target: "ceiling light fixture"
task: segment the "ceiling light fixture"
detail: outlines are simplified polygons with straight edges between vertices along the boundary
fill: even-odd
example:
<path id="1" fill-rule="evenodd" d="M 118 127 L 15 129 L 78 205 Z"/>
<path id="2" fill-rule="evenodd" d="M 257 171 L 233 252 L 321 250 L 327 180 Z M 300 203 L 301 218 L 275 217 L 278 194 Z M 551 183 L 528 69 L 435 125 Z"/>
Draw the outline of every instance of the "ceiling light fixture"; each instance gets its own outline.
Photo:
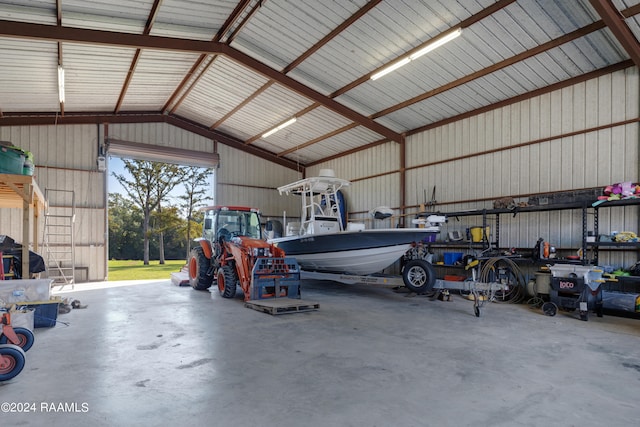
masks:
<path id="1" fill-rule="evenodd" d="M 411 61 L 411 59 L 407 57 L 391 65 L 372 75 L 371 76 L 371 80 L 376 80 L 381 77 L 405 65 Z"/>
<path id="2" fill-rule="evenodd" d="M 266 132 L 262 135 L 262 138 L 265 138 L 286 127 L 296 122 L 297 119 L 298 118 L 294 117 L 270 130 Z"/>
<path id="3" fill-rule="evenodd" d="M 423 48 L 412 54 L 408 57 L 412 60 L 414 60 L 433 50 L 454 39 L 461 35 L 463 29 L 459 28 L 454 31 L 448 34 L 443 37 L 436 40 Z"/>
<path id="4" fill-rule="evenodd" d="M 65 100 L 65 71 L 63 67 L 59 65 L 58 68 L 58 82 L 59 102 L 64 104 Z"/>
<path id="5" fill-rule="evenodd" d="M 375 80 L 399 68 L 431 51 L 456 38 L 461 35 L 463 29 L 459 28 L 428 44 L 421 49 L 410 55 L 398 61 L 376 73 L 372 74 L 370 78 L 371 80 Z"/>

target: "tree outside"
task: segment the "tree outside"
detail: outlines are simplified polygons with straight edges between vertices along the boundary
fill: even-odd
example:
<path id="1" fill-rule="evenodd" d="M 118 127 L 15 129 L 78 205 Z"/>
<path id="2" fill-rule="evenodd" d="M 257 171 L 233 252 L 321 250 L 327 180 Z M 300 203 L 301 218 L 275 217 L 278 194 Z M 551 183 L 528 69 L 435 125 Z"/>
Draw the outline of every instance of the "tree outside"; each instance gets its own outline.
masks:
<path id="1" fill-rule="evenodd" d="M 141 253 L 144 265 L 149 265 L 149 258 L 159 259 L 162 264 L 165 259 L 182 259 L 190 251 L 190 241 L 202 232 L 202 214 L 196 210 L 202 206 L 210 188 L 209 179 L 213 171 L 209 169 L 173 165 L 144 161 L 122 159 L 126 173 L 111 173 L 124 190 L 126 195 L 115 193 L 109 194 L 109 259 L 140 259 Z M 177 203 L 173 202 L 168 194 L 180 184 L 184 184 Z"/>

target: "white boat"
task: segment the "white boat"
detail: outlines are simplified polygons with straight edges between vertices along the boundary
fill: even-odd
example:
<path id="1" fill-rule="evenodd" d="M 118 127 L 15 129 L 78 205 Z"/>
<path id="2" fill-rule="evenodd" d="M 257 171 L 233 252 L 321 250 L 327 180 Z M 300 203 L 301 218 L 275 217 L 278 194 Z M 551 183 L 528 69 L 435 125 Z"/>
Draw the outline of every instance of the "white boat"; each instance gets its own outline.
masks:
<path id="1" fill-rule="evenodd" d="M 440 231 L 439 224 L 446 221 L 445 217 L 434 215 L 427 218 L 423 228 L 402 228 L 366 229 L 363 223 L 351 223 L 346 221 L 346 210 L 341 189 L 350 185 L 349 181 L 335 177 L 332 170 L 320 170 L 320 176 L 303 179 L 278 188 L 279 193 L 288 195 L 292 194 L 301 196 L 302 206 L 300 221 L 286 224 L 284 237 L 273 238 L 268 241 L 284 250 L 287 256 L 295 257 L 302 270 L 310 271 L 359 275 L 368 275 L 380 272 L 393 264 L 417 243 Z"/>

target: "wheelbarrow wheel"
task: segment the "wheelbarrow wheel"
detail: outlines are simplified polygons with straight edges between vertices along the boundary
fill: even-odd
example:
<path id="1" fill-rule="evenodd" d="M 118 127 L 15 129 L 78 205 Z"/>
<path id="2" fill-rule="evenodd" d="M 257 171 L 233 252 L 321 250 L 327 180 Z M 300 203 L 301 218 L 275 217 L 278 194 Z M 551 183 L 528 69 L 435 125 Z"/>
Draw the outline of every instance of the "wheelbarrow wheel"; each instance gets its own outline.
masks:
<path id="1" fill-rule="evenodd" d="M 7 336 L 3 335 L 0 339 L 0 344 L 14 344 L 22 348 L 23 351 L 26 352 L 31 348 L 35 341 L 33 332 L 27 328 L 19 327 L 12 328 L 18 339 L 18 343 L 10 342 Z"/>
<path id="2" fill-rule="evenodd" d="M 11 344 L 0 345 L 0 381 L 7 381 L 17 376 L 24 368 L 26 359 L 24 351 L 18 346 Z"/>
<path id="3" fill-rule="evenodd" d="M 542 306 L 542 310 L 545 315 L 550 316 L 555 316 L 558 310 L 558 308 L 556 304 L 552 302 L 545 302 Z"/>

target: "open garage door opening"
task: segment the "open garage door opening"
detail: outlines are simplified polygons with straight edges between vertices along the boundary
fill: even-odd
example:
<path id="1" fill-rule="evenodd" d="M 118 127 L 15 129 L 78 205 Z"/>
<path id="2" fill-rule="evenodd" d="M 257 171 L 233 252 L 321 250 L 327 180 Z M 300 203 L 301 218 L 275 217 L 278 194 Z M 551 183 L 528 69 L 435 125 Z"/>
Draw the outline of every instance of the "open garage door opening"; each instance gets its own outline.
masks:
<path id="1" fill-rule="evenodd" d="M 108 214 L 109 248 L 109 280 L 127 280 L 135 277 L 121 277 L 118 273 L 120 267 L 132 264 L 152 265 L 182 265 L 188 256 L 192 240 L 202 233 L 202 221 L 199 207 L 215 204 L 215 170 L 218 164 L 218 154 L 108 139 L 105 166 L 108 176 L 109 210 Z"/>

